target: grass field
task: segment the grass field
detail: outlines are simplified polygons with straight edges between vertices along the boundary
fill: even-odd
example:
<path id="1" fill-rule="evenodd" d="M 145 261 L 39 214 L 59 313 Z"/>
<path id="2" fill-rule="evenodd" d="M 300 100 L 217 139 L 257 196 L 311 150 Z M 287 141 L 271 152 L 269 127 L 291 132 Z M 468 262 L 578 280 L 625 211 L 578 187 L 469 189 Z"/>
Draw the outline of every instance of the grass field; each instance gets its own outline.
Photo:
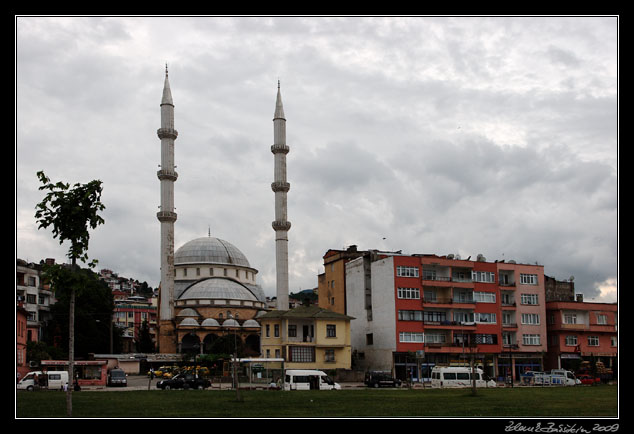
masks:
<path id="1" fill-rule="evenodd" d="M 282 418 L 301 417 L 319 418 L 354 417 L 601 417 L 618 417 L 618 390 L 616 386 L 557 388 L 513 388 L 479 389 L 474 397 L 469 390 L 462 389 L 406 390 L 383 389 L 377 390 L 301 391 L 286 392 L 278 391 L 241 391 L 242 401 L 237 403 L 235 391 L 200 391 L 196 390 L 148 391 L 81 391 L 73 394 L 73 417 L 82 418 L 261 418 L 278 417 Z M 65 393 L 55 391 L 21 392 L 16 393 L 16 417 L 21 418 L 47 418 L 66 417 Z"/>

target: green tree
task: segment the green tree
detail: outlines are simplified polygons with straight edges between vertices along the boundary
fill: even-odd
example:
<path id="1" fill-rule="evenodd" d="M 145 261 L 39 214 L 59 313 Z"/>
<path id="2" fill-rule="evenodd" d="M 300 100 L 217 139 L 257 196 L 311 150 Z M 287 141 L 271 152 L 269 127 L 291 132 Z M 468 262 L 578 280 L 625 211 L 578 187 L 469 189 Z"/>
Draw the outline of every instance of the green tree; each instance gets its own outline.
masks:
<path id="1" fill-rule="evenodd" d="M 86 357 L 90 353 L 110 353 L 111 325 L 112 315 L 114 308 L 114 301 L 112 292 L 105 282 L 99 279 L 97 274 L 88 269 L 80 269 L 75 272 L 82 275 L 81 290 L 77 292 L 75 300 L 75 333 L 74 348 L 76 357 Z M 57 336 L 68 336 L 70 293 L 67 285 L 57 290 L 56 286 L 51 287 L 56 291 L 57 302 L 50 308 L 53 319 L 50 324 L 51 329 L 56 331 Z M 62 340 L 59 345 L 64 351 L 68 351 L 67 341 Z M 66 267 L 62 272 L 70 274 L 73 272 Z M 49 270 L 52 274 L 58 270 Z M 45 265 L 44 273 L 48 271 Z"/>
<path id="2" fill-rule="evenodd" d="M 53 235 L 61 244 L 69 240 L 70 244 L 67 256 L 71 261 L 71 273 L 55 272 L 64 269 L 60 266 L 52 266 L 49 271 L 51 283 L 61 283 L 53 281 L 57 277 L 66 284 L 57 288 L 65 287 L 70 289 L 69 310 L 69 379 L 74 378 L 74 324 L 76 291 L 81 288 L 82 279 L 79 273 L 75 273 L 78 259 L 93 268 L 96 264 L 95 259 L 88 264 L 88 259 L 89 227 L 93 229 L 104 222 L 103 218 L 97 214 L 106 207 L 101 203 L 102 181 L 94 180 L 86 184 L 76 183 L 71 189 L 69 184 L 60 182 L 52 183 L 42 170 L 36 174 L 43 185 L 39 187 L 39 191 L 48 190 L 43 200 L 37 204 L 35 217 L 39 224 L 38 229 L 52 227 Z M 68 387 L 67 396 L 67 415 L 72 417 L 72 387 Z"/>
<path id="3" fill-rule="evenodd" d="M 139 336 L 136 342 L 137 350 L 143 353 L 151 353 L 155 350 L 153 341 L 150 333 L 149 326 L 147 320 L 144 320 L 141 325 L 139 332 Z"/>

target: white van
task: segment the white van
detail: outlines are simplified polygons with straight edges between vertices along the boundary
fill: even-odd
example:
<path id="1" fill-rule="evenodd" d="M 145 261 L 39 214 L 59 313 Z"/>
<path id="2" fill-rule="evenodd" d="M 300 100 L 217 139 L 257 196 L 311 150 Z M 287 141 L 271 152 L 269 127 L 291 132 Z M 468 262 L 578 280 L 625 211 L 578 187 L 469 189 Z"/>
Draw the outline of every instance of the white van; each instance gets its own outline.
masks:
<path id="1" fill-rule="evenodd" d="M 46 372 L 38 371 L 32 371 L 25 375 L 17 384 L 17 389 L 22 390 L 32 391 L 38 388 L 53 390 L 63 390 L 64 386 L 68 386 L 68 371 L 50 371 Z"/>
<path id="2" fill-rule="evenodd" d="M 337 390 L 341 389 L 340 384 L 336 383 L 322 371 L 316 370 L 286 370 L 285 373 L 284 390 Z"/>
<path id="3" fill-rule="evenodd" d="M 472 368 L 468 367 L 444 367 L 436 366 L 432 368 L 431 379 L 432 388 L 457 387 L 472 387 Z M 476 387 L 496 387 L 496 382 L 493 380 L 485 380 L 483 377 L 483 372 L 481 368 L 476 368 L 475 371 Z"/>

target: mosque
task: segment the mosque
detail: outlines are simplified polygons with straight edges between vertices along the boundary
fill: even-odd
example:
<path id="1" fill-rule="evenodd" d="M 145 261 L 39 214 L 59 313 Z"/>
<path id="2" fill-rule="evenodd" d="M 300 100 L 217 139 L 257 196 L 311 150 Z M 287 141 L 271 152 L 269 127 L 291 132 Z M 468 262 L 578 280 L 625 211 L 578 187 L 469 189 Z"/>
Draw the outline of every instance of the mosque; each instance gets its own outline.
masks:
<path id="1" fill-rule="evenodd" d="M 214 345 L 228 338 L 235 339 L 242 353 L 247 356 L 259 355 L 261 326 L 257 319 L 268 311 L 265 296 L 256 279 L 258 272 L 239 249 L 228 241 L 210 236 L 197 238 L 184 244 L 174 251 L 174 223 L 177 218 L 174 208 L 174 183 L 178 178 L 174 163 L 174 142 L 178 135 L 174 125 L 174 107 L 166 65 L 163 93 L 161 104 L 161 127 L 157 132 L 161 145 L 161 164 L 157 176 L 160 181 L 161 205 L 157 216 L 161 226 L 161 278 L 159 294 L 159 314 L 157 340 L 159 353 L 205 353 L 214 352 Z M 285 123 L 278 81 L 278 90 L 274 120 L 274 144 L 271 148 L 275 158 L 275 182 L 271 185 L 275 195 L 275 220 L 272 227 L 276 232 L 277 302 L 288 308 L 288 266 L 287 233 L 290 228 L 290 222 L 286 221 L 286 194 L 291 186 L 286 181 L 286 156 L 288 149 L 285 143 Z"/>

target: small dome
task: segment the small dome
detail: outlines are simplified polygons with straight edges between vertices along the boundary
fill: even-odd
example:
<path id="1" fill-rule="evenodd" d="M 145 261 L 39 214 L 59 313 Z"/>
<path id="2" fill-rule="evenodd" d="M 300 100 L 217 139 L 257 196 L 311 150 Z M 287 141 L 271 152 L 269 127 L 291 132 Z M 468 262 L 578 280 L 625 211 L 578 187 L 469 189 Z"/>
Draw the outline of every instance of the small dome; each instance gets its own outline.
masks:
<path id="1" fill-rule="evenodd" d="M 246 320 L 242 325 L 242 327 L 255 327 L 259 328 L 260 326 L 260 324 L 256 321 L 252 319 L 248 319 L 250 320 Z"/>
<path id="2" fill-rule="evenodd" d="M 199 325 L 197 321 L 192 318 L 185 318 L 180 322 L 179 326 L 189 326 L 198 327 Z"/>
<path id="3" fill-rule="evenodd" d="M 200 315 L 194 309 L 190 308 L 186 308 L 182 310 L 175 316 L 180 317 L 199 317 Z"/>
<path id="4" fill-rule="evenodd" d="M 212 237 L 202 237 L 190 241 L 186 243 L 177 250 L 174 255 L 174 265 L 193 264 L 197 263 L 210 264 L 227 264 L 252 268 L 251 267 L 245 255 L 236 247 L 227 241 Z"/>
<path id="5" fill-rule="evenodd" d="M 220 325 L 215 319 L 211 318 L 208 318 L 204 320 L 201 325 L 203 327 L 219 327 Z"/>
<path id="6" fill-rule="evenodd" d="M 234 319 L 228 319 L 224 321 L 222 325 L 224 327 L 240 327 L 240 324 Z"/>
<path id="7" fill-rule="evenodd" d="M 180 295 L 179 300 L 198 299 L 225 299 L 240 300 L 259 301 L 250 290 L 240 283 L 231 279 L 220 277 L 211 277 L 196 282 L 191 285 Z"/>

